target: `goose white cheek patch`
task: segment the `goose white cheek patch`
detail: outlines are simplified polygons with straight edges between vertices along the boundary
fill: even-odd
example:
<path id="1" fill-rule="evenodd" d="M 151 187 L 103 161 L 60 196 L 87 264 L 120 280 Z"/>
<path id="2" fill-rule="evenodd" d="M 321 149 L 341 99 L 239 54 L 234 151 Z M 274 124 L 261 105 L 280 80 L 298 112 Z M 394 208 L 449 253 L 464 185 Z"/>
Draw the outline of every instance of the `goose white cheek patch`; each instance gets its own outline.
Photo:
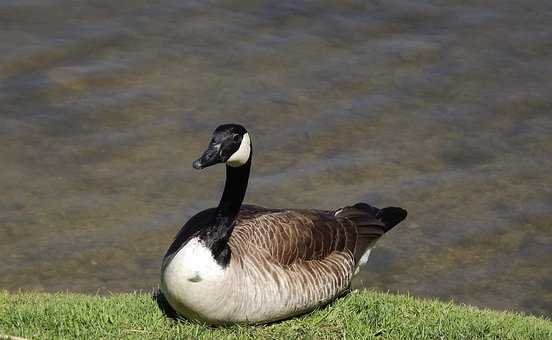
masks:
<path id="1" fill-rule="evenodd" d="M 242 140 L 239 149 L 235 152 L 232 155 L 226 162 L 226 164 L 232 167 L 238 167 L 244 165 L 249 159 L 251 151 L 251 144 L 249 134 L 245 133 L 242 138 Z"/>

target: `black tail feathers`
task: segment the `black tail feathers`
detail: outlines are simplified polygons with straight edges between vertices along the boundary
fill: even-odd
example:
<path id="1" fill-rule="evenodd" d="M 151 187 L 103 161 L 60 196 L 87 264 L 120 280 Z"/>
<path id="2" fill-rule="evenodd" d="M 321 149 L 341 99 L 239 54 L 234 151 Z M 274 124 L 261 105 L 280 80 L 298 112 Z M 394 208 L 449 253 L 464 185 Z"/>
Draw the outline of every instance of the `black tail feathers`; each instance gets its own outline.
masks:
<path id="1" fill-rule="evenodd" d="M 392 228 L 402 221 L 407 217 L 407 210 L 397 207 L 388 207 L 381 209 L 371 206 L 365 203 L 358 203 L 353 206 L 359 210 L 363 210 L 371 213 L 379 220 L 385 225 L 385 232 L 389 231 Z"/>
<path id="2" fill-rule="evenodd" d="M 384 224 L 386 228 L 386 232 L 395 226 L 402 221 L 407 217 L 407 210 L 397 207 L 387 207 L 380 210 L 377 216 Z"/>

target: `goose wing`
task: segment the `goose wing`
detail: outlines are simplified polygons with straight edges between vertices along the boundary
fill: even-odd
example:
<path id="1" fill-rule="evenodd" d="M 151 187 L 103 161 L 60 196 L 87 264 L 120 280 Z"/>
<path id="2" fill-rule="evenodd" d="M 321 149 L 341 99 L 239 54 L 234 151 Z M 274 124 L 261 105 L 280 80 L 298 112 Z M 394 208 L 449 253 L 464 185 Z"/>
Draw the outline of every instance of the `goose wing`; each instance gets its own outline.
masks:
<path id="1" fill-rule="evenodd" d="M 307 210 L 266 209 L 261 207 L 248 205 L 243 207 L 237 219 L 233 236 L 234 240 L 242 246 L 253 247 L 257 250 L 262 250 L 269 256 L 271 260 L 284 266 L 288 266 L 301 261 L 310 261 L 324 259 L 334 252 L 345 252 L 354 257 L 356 264 L 364 251 L 376 241 L 385 231 L 385 225 L 371 214 L 352 207 L 343 208 L 337 211 Z"/>

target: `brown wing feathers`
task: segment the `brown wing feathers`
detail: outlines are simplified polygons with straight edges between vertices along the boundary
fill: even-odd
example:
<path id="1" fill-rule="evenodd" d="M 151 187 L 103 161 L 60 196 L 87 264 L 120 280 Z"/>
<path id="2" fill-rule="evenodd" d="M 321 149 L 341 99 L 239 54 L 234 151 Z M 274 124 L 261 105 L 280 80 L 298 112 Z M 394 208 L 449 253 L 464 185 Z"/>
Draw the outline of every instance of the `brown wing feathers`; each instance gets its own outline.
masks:
<path id="1" fill-rule="evenodd" d="M 261 207 L 247 205 L 242 207 L 236 223 L 242 230 L 237 232 L 252 233 L 246 240 L 252 246 L 267 250 L 273 260 L 281 265 L 288 266 L 299 261 L 307 261 L 323 259 L 335 251 L 347 251 L 354 255 L 356 263 L 367 248 L 371 247 L 383 234 L 406 217 L 406 211 L 399 208 L 392 208 L 378 209 L 363 203 L 359 203 L 352 206 L 343 208 L 336 212 L 309 210 L 285 210 L 265 209 Z"/>
<path id="2" fill-rule="evenodd" d="M 244 213 L 240 213 L 236 222 L 240 227 L 238 233 L 245 232 L 245 229 L 255 233 L 255 237 L 249 237 L 248 242 L 254 247 L 266 248 L 269 252 L 272 259 L 276 262 L 286 266 L 296 262 L 323 259 L 335 251 L 341 251 L 354 248 L 355 232 L 351 225 L 339 222 L 332 213 L 323 211 L 297 210 L 281 210 L 259 211 L 256 215 L 252 210 L 250 205 Z"/>

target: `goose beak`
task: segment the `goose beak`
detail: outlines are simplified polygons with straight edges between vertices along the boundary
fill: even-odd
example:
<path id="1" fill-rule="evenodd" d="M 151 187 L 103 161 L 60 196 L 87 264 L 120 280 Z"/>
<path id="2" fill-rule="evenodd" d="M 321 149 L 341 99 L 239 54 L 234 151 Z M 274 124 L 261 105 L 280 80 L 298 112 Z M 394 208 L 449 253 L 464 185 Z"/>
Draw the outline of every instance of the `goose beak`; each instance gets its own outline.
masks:
<path id="1" fill-rule="evenodd" d="M 198 169 L 196 170 L 202 169 L 202 164 L 200 160 L 200 159 L 196 160 L 195 160 L 192 165 L 194 169 Z"/>
<path id="2" fill-rule="evenodd" d="M 220 147 L 220 143 L 215 145 L 210 145 L 200 158 L 194 161 L 192 165 L 194 169 L 202 169 L 215 164 L 223 162 L 220 155 L 219 151 Z"/>

